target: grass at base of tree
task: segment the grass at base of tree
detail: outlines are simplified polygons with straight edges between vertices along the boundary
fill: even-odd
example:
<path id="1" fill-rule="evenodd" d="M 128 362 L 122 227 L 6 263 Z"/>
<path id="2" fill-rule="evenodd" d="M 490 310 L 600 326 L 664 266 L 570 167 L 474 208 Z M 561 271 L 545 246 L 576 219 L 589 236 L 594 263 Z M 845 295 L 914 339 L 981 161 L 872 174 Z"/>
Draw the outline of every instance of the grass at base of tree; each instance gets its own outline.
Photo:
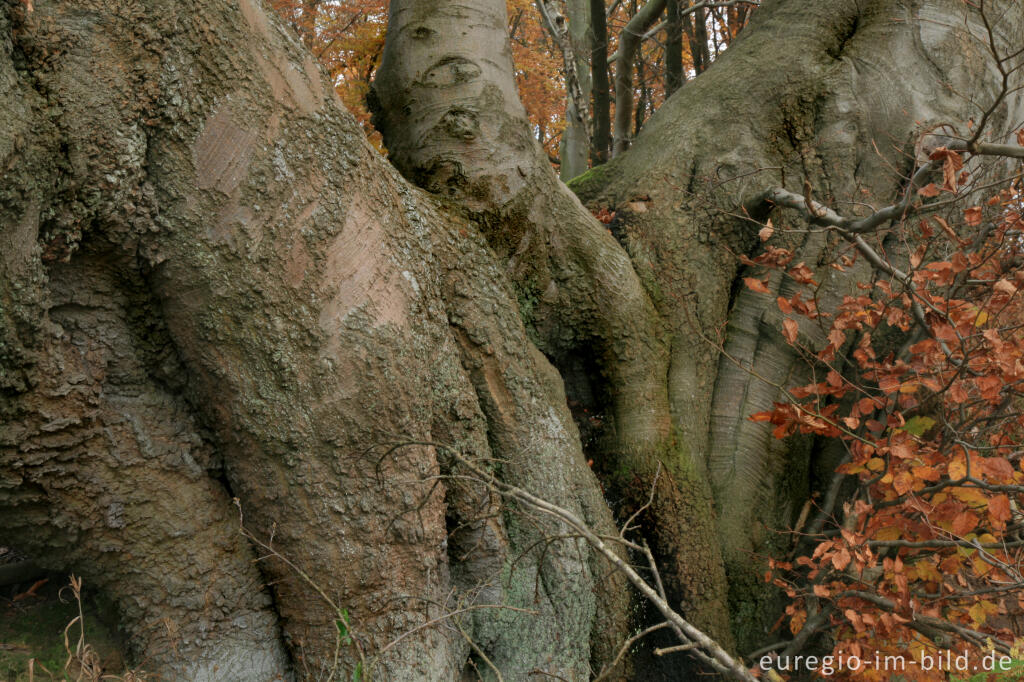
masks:
<path id="1" fill-rule="evenodd" d="M 19 594 L 24 594 L 31 585 L 0 587 L 0 682 L 27 682 L 30 678 L 30 666 L 37 681 L 77 679 L 77 670 L 63 670 L 69 655 L 64 644 L 64 630 L 78 614 L 78 607 L 70 590 L 64 590 L 63 602 L 59 593 L 66 584 L 66 576 L 51 575 L 48 582 L 36 591 L 35 595 L 17 599 Z M 124 642 L 115 629 L 108 625 L 113 615 L 111 607 L 105 607 L 86 592 L 81 598 L 88 642 L 99 656 L 101 664 L 105 672 L 119 672 L 125 669 Z M 67 634 L 73 647 L 79 631 L 77 622 Z"/>

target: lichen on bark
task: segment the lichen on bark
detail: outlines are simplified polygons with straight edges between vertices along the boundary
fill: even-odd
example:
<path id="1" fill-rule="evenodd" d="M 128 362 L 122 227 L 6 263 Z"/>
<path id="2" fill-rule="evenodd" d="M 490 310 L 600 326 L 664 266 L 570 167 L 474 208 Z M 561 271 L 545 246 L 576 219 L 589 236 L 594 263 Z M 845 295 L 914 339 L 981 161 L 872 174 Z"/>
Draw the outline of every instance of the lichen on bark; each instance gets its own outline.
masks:
<path id="1" fill-rule="evenodd" d="M 115 601 L 139 659 L 166 677 L 241 679 L 324 673 L 334 662 L 338 613 L 294 570 L 296 566 L 348 614 L 353 632 L 382 679 L 455 679 L 487 657 L 516 680 L 536 671 L 581 679 L 608 662 L 632 626 L 627 586 L 587 545 L 547 518 L 531 517 L 453 473 L 443 450 L 458 449 L 510 482 L 569 508 L 603 534 L 615 534 L 613 512 L 640 506 L 657 478 L 655 503 L 644 520 L 674 600 L 694 622 L 744 653 L 762 644 L 776 607 L 749 560 L 770 550 L 809 486 L 805 444 L 776 441 L 746 414 L 770 407 L 781 385 L 805 380 L 797 353 L 779 339 L 772 297 L 737 290 L 737 255 L 754 249 L 764 188 L 806 179 L 827 201 L 891 200 L 918 124 L 966 119 L 964 100 L 930 85 L 940 79 L 980 103 L 995 91 L 983 54 L 951 57 L 963 39 L 962 4 L 952 1 L 764 2 L 749 28 L 712 68 L 671 97 L 624 155 L 572 183 L 589 206 L 614 210 L 613 235 L 560 183 L 532 140 L 513 87 L 502 2 L 393 1 L 389 43 L 376 86 L 378 118 L 397 171 L 371 149 L 306 50 L 256 2 L 36 2 L 0 4 L 0 165 L 0 512 L 0 541 L 31 549 L 47 567 L 78 572 Z M 585 451 L 567 400 L 600 407 L 609 425 L 591 430 Z M 786 242 L 810 263 L 828 252 L 829 240 L 797 231 Z M 236 497 L 248 530 L 293 562 L 262 558 L 239 535 Z M 847 292 L 864 269 L 822 283 L 821 306 Z M 1000 26 L 999 41 L 1021 33 L 1019 10 Z M 338 651 L 339 669 L 352 672 L 359 654 L 349 645 Z M 995 123 L 1019 120 L 1020 101 L 1010 99 Z M 800 337 L 813 344 L 821 330 L 806 324 Z M 788 283 L 771 279 L 773 295 L 790 295 Z"/>

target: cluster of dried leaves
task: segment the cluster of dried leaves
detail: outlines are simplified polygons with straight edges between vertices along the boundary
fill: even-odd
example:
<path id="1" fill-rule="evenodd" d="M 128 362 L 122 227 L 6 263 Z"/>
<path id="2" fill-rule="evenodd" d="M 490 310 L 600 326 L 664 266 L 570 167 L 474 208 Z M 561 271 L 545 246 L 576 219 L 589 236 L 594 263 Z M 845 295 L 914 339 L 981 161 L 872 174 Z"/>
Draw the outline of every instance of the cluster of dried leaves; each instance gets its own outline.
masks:
<path id="1" fill-rule="evenodd" d="M 1024 208 L 1020 178 L 981 204 L 912 220 L 911 214 L 954 204 L 969 178 L 959 153 L 940 148 L 929 157 L 941 169 L 943 182 L 920 187 L 917 199 L 877 248 L 890 270 L 875 268 L 874 281 L 859 283 L 860 295 L 846 297 L 835 312 L 820 311 L 815 303 L 816 275 L 804 262 L 792 266 L 793 253 L 772 245 L 749 263 L 779 270 L 803 286 L 796 295 L 775 302 L 784 315 L 781 335 L 809 358 L 815 382 L 787 390 L 787 400 L 750 418 L 771 424 L 778 439 L 799 433 L 841 440 L 847 451 L 828 496 L 817 500 L 818 519 L 797 529 L 796 551 L 786 559 L 773 559 L 767 577 L 792 599 L 783 619 L 794 639 L 777 647 L 788 651 L 818 635 L 833 646 L 833 656 L 899 655 L 916 659 L 951 648 L 970 651 L 977 662 L 990 650 L 1010 655 L 1024 632 L 1024 355 Z M 826 340 L 823 347 L 810 347 L 797 322 L 801 318 L 822 326 Z M 946 671 L 907 667 L 907 678 L 946 679 Z M 845 271 L 862 254 L 853 249 L 827 266 Z M 864 679 L 887 679 L 892 672 L 867 668 L 857 672 Z M 745 284 L 754 291 L 769 292 L 762 278 L 749 277 Z"/>

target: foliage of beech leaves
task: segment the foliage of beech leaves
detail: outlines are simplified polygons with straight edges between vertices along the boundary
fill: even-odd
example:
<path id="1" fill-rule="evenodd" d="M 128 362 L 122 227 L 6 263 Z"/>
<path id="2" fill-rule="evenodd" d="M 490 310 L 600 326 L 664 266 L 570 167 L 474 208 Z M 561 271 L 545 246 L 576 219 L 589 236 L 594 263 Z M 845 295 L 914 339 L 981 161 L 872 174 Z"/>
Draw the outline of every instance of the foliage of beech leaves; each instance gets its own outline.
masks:
<path id="1" fill-rule="evenodd" d="M 778 627 L 781 638 L 794 637 L 811 622 L 833 655 L 898 655 L 916 659 L 948 648 L 971 651 L 977 662 L 994 648 L 1008 651 L 1021 640 L 1024 623 L 1024 394 L 1024 224 L 1019 176 L 1015 187 L 998 192 L 981 205 L 955 209 L 956 215 L 907 218 L 891 230 L 909 254 L 908 284 L 875 270 L 873 281 L 859 283 L 857 295 L 847 296 L 834 312 L 820 312 L 814 304 L 817 277 L 806 264 L 792 265 L 793 253 L 771 244 L 757 257 L 743 262 L 779 272 L 804 286 L 793 296 L 775 301 L 784 317 L 780 333 L 810 360 L 815 382 L 787 390 L 786 400 L 749 418 L 771 425 L 776 438 L 805 434 L 841 440 L 847 453 L 836 474 L 847 478 L 845 501 L 824 515 L 824 525 L 809 521 L 794 530 L 792 554 L 771 560 L 766 579 L 785 591 L 791 601 Z M 943 161 L 943 186 L 919 189 L 921 200 L 957 192 L 966 180 L 960 156 L 952 152 L 931 157 Z M 822 347 L 808 348 L 799 327 L 819 324 L 827 339 Z M 907 668 L 907 679 L 946 679 L 946 673 Z M 852 248 L 826 267 L 848 268 L 859 255 Z M 746 287 L 765 294 L 769 278 L 745 277 Z M 888 679 L 892 673 L 864 668 L 856 679 Z M 807 517 L 812 520 L 825 501 L 816 497 Z M 926 325 L 913 312 L 914 303 L 921 307 Z"/>

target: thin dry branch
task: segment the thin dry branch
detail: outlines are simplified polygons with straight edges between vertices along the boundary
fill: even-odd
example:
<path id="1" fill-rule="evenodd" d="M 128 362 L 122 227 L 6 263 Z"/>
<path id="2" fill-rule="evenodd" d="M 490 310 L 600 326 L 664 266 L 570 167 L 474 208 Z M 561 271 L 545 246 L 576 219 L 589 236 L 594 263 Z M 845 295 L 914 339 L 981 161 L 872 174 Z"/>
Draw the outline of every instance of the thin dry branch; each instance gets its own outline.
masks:
<path id="1" fill-rule="evenodd" d="M 612 671 L 616 668 L 623 658 L 628 650 L 637 642 L 644 637 L 654 632 L 670 626 L 669 622 L 662 622 L 662 623 L 649 627 L 639 632 L 628 639 L 623 643 L 614 659 L 604 667 L 597 677 L 594 678 L 593 682 L 600 682 L 610 678 Z"/>
<path id="2" fill-rule="evenodd" d="M 615 552 L 584 522 L 571 512 L 516 486 L 503 482 L 490 473 L 482 470 L 459 452 L 441 445 L 436 445 L 452 456 L 457 462 L 479 478 L 480 482 L 505 496 L 555 518 L 571 527 L 625 576 L 644 597 L 654 605 L 670 625 L 685 639 L 684 644 L 695 644 L 693 652 L 719 672 L 736 679 L 752 682 L 756 679 L 744 665 L 735 659 L 713 639 L 679 615 L 658 592 Z"/>

